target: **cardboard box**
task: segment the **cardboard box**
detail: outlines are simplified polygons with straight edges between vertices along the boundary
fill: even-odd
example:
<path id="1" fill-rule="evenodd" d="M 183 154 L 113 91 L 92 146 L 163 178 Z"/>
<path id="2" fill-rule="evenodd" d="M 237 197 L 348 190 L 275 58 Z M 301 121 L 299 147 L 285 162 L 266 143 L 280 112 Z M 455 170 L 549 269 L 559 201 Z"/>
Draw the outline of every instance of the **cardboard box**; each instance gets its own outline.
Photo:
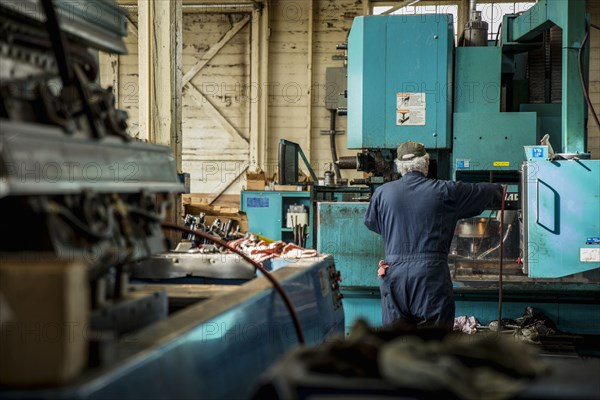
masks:
<path id="1" fill-rule="evenodd" d="M 246 186 L 246 190 L 252 190 L 261 191 L 265 190 L 266 182 L 265 175 L 264 171 L 259 169 L 255 172 L 246 172 L 246 179 L 247 181 Z"/>
<path id="2" fill-rule="evenodd" d="M 246 190 L 251 191 L 264 191 L 265 189 L 266 183 L 264 182 L 249 180 L 246 184 Z"/>
<path id="3" fill-rule="evenodd" d="M 182 205 L 209 205 L 209 202 L 212 200 L 211 206 L 218 206 L 228 208 L 232 208 L 239 209 L 241 196 L 240 194 L 223 194 L 212 201 L 214 194 L 208 193 L 194 193 L 190 194 L 186 194 L 182 195 Z"/>
<path id="4" fill-rule="evenodd" d="M 0 385 L 49 385 L 62 384 L 79 375 L 87 364 L 89 315 L 89 285 L 87 277 L 87 266 L 84 262 L 71 260 L 61 261 L 47 257 L 43 259 L 17 259 L 0 255 Z"/>
<path id="5" fill-rule="evenodd" d="M 308 187 L 299 186 L 295 185 L 276 185 L 278 184 L 274 185 L 274 190 L 277 191 L 290 191 L 294 192 L 299 191 L 305 191 Z M 303 190 L 298 190 L 298 188 L 300 188 Z"/>

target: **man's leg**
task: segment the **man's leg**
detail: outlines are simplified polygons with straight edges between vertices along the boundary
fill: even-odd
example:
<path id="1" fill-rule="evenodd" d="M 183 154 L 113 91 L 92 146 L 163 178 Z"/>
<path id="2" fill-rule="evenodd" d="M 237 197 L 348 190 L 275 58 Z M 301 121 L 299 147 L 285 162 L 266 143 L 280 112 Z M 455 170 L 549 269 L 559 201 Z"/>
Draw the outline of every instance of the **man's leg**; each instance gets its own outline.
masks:
<path id="1" fill-rule="evenodd" d="M 453 329 L 455 307 L 451 279 L 447 264 L 440 261 L 428 261 L 411 265 L 411 271 L 409 283 L 411 296 L 410 297 L 410 310 L 418 319 L 418 328 L 442 328 Z"/>
<path id="2" fill-rule="evenodd" d="M 384 276 L 380 278 L 380 290 L 381 294 L 382 314 L 382 326 L 388 326 L 393 324 L 399 320 L 400 318 L 399 310 L 395 307 L 395 303 L 390 292 L 389 282 L 388 284 L 387 279 L 388 277 Z"/>
<path id="3" fill-rule="evenodd" d="M 415 320 L 408 308 L 408 300 L 406 284 L 406 265 L 398 264 L 387 269 L 386 275 L 380 277 L 380 284 L 382 308 L 382 320 L 383 326 L 391 325 L 401 321 L 407 324 L 414 324 Z"/>

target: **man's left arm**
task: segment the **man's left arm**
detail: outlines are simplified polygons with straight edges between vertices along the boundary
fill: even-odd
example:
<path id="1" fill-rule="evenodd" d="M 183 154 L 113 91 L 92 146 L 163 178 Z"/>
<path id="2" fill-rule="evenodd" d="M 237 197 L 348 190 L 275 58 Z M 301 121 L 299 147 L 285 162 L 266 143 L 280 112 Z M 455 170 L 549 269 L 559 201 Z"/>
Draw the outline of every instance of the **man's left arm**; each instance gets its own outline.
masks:
<path id="1" fill-rule="evenodd" d="M 364 223 L 367 228 L 372 231 L 378 234 L 381 234 L 381 229 L 379 223 L 378 207 L 379 203 L 379 198 L 377 190 L 372 197 L 370 202 L 364 219 Z"/>

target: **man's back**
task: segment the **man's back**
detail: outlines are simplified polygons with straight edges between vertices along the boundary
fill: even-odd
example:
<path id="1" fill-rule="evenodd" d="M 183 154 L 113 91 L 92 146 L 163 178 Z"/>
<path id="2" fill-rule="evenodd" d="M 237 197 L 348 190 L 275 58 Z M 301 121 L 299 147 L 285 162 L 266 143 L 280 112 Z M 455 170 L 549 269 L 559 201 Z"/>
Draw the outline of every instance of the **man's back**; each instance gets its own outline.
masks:
<path id="1" fill-rule="evenodd" d="M 478 215 L 487 207 L 500 201 L 501 193 L 497 185 L 489 184 L 467 184 L 458 182 L 429 179 L 419 172 L 410 172 L 401 179 L 384 185 L 375 191 L 365 218 L 365 225 L 371 230 L 382 235 L 385 244 L 386 258 L 397 255 L 438 254 L 444 258 L 448 254 L 457 220 Z"/>
<path id="2" fill-rule="evenodd" d="M 369 229 L 382 235 L 385 244 L 386 260 L 379 263 L 380 287 L 382 303 L 382 321 L 384 326 L 401 320 L 419 327 L 441 327 L 452 329 L 455 309 L 451 279 L 448 267 L 448 254 L 457 220 L 479 215 L 485 208 L 500 203 L 502 191 L 498 185 L 484 183 L 470 184 L 450 181 L 432 180 L 425 177 L 428 171 L 429 159 L 423 144 L 409 141 L 399 145 L 397 149 L 396 167 L 403 179 L 388 183 L 377 189 L 373 195 L 364 222 Z"/>

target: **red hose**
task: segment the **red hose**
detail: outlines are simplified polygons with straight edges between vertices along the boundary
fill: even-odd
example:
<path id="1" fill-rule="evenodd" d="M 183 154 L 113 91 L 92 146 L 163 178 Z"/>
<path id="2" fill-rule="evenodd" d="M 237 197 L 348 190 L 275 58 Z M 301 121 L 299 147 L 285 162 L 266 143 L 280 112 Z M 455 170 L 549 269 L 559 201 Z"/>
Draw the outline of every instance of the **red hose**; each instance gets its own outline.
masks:
<path id="1" fill-rule="evenodd" d="M 504 234 L 504 217 L 505 201 L 507 190 L 507 186 L 503 184 L 502 198 L 501 202 L 500 217 L 500 253 L 499 276 L 498 301 L 498 332 L 500 332 L 502 328 L 502 312 L 503 290 L 503 256 L 504 242 L 503 238 Z"/>
<path id="2" fill-rule="evenodd" d="M 161 228 L 165 229 L 174 230 L 202 237 L 227 249 L 237 254 L 256 268 L 268 279 L 279 294 L 284 302 L 292 319 L 299 343 L 304 346 L 305 342 L 305 339 L 299 318 L 289 298 L 281 285 L 261 264 L 253 260 L 241 251 L 235 248 L 234 248 L 224 241 L 206 233 L 201 231 L 189 229 L 180 225 L 167 223 L 163 223 Z"/>

